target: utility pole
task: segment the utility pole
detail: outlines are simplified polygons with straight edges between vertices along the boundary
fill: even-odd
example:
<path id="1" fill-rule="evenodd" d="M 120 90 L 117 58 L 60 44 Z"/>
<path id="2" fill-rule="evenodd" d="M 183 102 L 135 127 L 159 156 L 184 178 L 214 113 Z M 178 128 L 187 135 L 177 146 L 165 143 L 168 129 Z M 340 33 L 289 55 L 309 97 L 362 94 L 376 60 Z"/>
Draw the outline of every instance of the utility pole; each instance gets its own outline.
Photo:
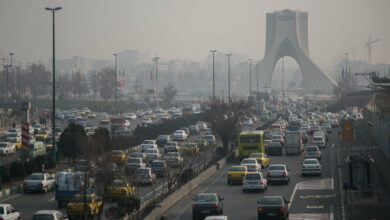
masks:
<path id="1" fill-rule="evenodd" d="M 55 100 L 56 96 L 55 89 L 55 11 L 63 9 L 60 7 L 52 8 L 46 7 L 45 10 L 52 11 L 52 39 L 53 46 L 52 50 L 53 54 L 52 65 L 53 65 L 52 88 L 53 95 L 52 100 L 52 135 L 53 149 L 52 147 L 53 159 L 55 165 L 56 163 L 56 153 L 57 149 L 56 146 L 55 127 L 55 121 L 56 117 L 55 110 Z"/>
<path id="2" fill-rule="evenodd" d="M 252 60 L 254 60 L 250 58 L 249 60 L 248 58 L 250 66 L 249 71 L 249 75 L 250 79 L 249 82 L 250 80 L 249 85 L 250 83 L 249 90 L 249 97 L 251 97 L 252 87 L 252 72 L 251 74 L 252 66 Z"/>
<path id="3" fill-rule="evenodd" d="M 371 35 L 369 35 L 369 39 L 367 43 L 366 41 L 366 45 L 368 48 L 368 64 L 371 64 L 372 62 L 372 44 L 376 43 L 377 42 L 381 40 L 379 39 L 371 40 Z"/>
<path id="4" fill-rule="evenodd" d="M 156 67 L 155 72 L 155 96 L 156 108 L 160 107 L 159 106 L 158 97 L 158 60 L 161 58 L 157 56 L 156 56 L 151 60 L 155 62 L 155 69 Z"/>
<path id="5" fill-rule="evenodd" d="M 22 99 L 21 92 L 21 85 L 20 70 L 20 66 L 17 67 L 18 71 L 18 94 L 20 99 Z"/>
<path id="6" fill-rule="evenodd" d="M 230 58 L 232 54 L 226 54 L 226 55 L 228 58 L 228 95 L 229 105 L 231 102 L 231 73 Z"/>
<path id="7" fill-rule="evenodd" d="M 118 76 L 117 60 L 117 55 L 116 53 L 111 55 L 115 56 L 114 57 L 115 61 L 115 84 L 114 82 L 115 90 L 115 111 L 114 109 L 115 113 L 114 111 L 115 115 L 118 111 L 117 110 L 117 91 L 118 83 L 117 76 L 118 78 L 117 74 Z"/>
<path id="8" fill-rule="evenodd" d="M 212 102 L 214 105 L 215 101 L 215 52 L 217 52 L 217 50 L 210 50 L 210 51 L 213 55 L 213 69 L 212 73 L 213 77 L 212 76 L 213 80 L 213 91 Z"/>

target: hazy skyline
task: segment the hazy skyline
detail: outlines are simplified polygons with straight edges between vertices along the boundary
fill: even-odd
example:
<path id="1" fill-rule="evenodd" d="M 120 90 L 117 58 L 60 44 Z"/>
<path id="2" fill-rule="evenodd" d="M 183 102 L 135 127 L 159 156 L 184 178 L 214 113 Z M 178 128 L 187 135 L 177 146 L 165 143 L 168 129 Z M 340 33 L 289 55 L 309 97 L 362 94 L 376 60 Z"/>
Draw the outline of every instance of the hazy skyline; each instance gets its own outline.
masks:
<path id="1" fill-rule="evenodd" d="M 380 42 L 373 45 L 372 63 L 384 62 L 390 64 L 390 13 L 390 0 L 368 0 L 328 0 L 324 1 L 310 0 L 279 0 L 275 1 L 255 0 L 119 0 L 112 1 L 102 0 L 33 0 L 0 0 L 0 50 L 7 53 L 12 51 L 16 54 L 14 58 L 32 61 L 46 61 L 51 57 L 52 17 L 50 12 L 44 10 L 45 7 L 61 6 L 63 10 L 56 12 L 56 59 L 63 59 L 78 56 L 101 59 L 112 59 L 112 53 L 128 49 L 137 49 L 153 55 L 159 55 L 163 60 L 182 59 L 201 61 L 206 58 L 210 49 L 235 52 L 247 55 L 255 59 L 262 59 L 264 55 L 266 13 L 286 9 L 307 11 L 309 15 L 309 49 L 311 58 L 322 68 L 333 67 L 337 58 L 342 58 L 344 52 L 355 52 L 356 59 L 367 60 L 367 48 L 365 44 L 370 33 L 375 38 L 381 38 Z"/>

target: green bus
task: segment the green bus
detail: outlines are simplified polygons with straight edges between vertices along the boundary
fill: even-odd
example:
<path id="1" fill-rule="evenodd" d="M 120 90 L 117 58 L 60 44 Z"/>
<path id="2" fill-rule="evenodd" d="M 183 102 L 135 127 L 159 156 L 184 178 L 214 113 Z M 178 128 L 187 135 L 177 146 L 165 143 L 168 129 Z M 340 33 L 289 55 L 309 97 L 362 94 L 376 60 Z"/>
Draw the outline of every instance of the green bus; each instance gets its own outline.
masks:
<path id="1" fill-rule="evenodd" d="M 40 141 L 37 141 L 32 143 L 28 146 L 30 147 L 28 154 L 28 158 L 30 158 L 31 159 L 41 155 L 45 155 L 46 153 L 46 147 L 44 143 Z"/>
<path id="2" fill-rule="evenodd" d="M 253 153 L 264 153 L 265 151 L 263 143 L 263 131 L 260 131 L 257 130 L 253 131 L 245 131 L 241 132 L 238 138 L 238 152 L 240 160 L 244 158 L 248 157 Z"/>

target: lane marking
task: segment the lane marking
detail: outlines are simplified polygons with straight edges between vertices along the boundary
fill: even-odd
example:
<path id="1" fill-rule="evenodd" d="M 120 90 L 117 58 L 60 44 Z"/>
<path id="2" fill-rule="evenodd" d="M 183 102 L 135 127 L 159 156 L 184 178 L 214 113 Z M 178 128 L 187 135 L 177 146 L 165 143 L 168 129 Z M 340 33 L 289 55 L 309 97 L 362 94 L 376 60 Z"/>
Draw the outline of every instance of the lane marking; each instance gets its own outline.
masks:
<path id="1" fill-rule="evenodd" d="M 334 144 L 332 144 L 332 145 L 331 149 L 332 148 L 330 156 L 331 158 L 331 178 L 332 176 L 331 183 L 331 189 L 334 189 L 334 181 L 333 183 L 334 175 L 334 169 L 333 171 L 334 167 L 333 166 L 334 162 L 334 158 L 333 154 L 334 150 L 333 151 L 334 147 Z"/>
<path id="2" fill-rule="evenodd" d="M 10 196 L 6 198 L 0 200 L 1 203 L 6 201 L 11 200 L 18 197 L 22 196 L 24 194 L 17 194 Z"/>
<path id="3" fill-rule="evenodd" d="M 290 201 L 288 205 L 289 210 L 290 208 L 290 207 L 293 201 L 296 191 L 298 187 L 299 184 L 300 186 L 300 183 L 297 183 L 295 186 L 292 194 L 289 201 Z"/>
<path id="4" fill-rule="evenodd" d="M 226 175 L 225 174 L 226 169 L 224 169 L 222 173 L 221 171 L 221 175 L 220 173 L 217 178 L 214 179 L 211 183 L 212 184 L 210 184 L 203 189 L 200 193 L 204 193 L 204 192 L 209 190 L 211 187 L 212 186 L 216 183 L 219 178 L 221 178 L 222 175 Z M 186 205 L 182 210 L 176 217 L 175 219 L 174 217 L 174 220 L 178 220 L 188 208 L 192 206 L 192 203 L 190 203 Z"/>
<path id="5" fill-rule="evenodd" d="M 312 205 L 314 206 L 308 205 L 304 208 L 309 209 L 322 209 L 325 207 L 322 205 L 317 205 L 319 206 Z"/>
<path id="6" fill-rule="evenodd" d="M 55 197 L 52 198 L 47 201 L 51 202 L 55 200 Z"/>

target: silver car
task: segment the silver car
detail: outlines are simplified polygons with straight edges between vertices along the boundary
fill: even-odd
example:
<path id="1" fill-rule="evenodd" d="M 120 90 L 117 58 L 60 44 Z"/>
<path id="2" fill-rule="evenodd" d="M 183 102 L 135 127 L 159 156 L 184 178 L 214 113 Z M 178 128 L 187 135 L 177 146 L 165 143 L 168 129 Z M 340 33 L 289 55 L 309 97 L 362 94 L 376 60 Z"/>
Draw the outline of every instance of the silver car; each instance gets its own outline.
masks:
<path id="1" fill-rule="evenodd" d="M 288 184 L 290 181 L 289 170 L 285 164 L 275 164 L 269 166 L 267 172 L 267 177 L 268 182 L 281 182 L 285 184 Z"/>
<path id="2" fill-rule="evenodd" d="M 257 159 L 253 158 L 245 158 L 247 159 L 243 159 L 241 163 L 242 166 L 246 166 L 249 173 L 250 172 L 261 172 L 261 164 L 258 163 Z"/>
<path id="3" fill-rule="evenodd" d="M 303 152 L 304 154 L 304 159 L 313 158 L 320 160 L 321 160 L 321 152 L 317 146 L 309 146 L 305 147 Z"/>
<path id="4" fill-rule="evenodd" d="M 320 162 L 316 159 L 306 159 L 302 162 L 302 166 L 301 171 L 302 176 L 307 175 L 321 175 L 321 166 Z"/>
<path id="5" fill-rule="evenodd" d="M 156 176 L 153 172 L 151 168 L 139 168 L 135 171 L 136 183 L 141 184 L 153 184 L 156 180 Z"/>
<path id="6" fill-rule="evenodd" d="M 258 172 L 249 172 L 244 176 L 243 181 L 242 187 L 244 193 L 250 190 L 262 191 L 263 193 L 267 188 L 267 181 L 264 177 L 263 179 L 262 173 Z"/>

